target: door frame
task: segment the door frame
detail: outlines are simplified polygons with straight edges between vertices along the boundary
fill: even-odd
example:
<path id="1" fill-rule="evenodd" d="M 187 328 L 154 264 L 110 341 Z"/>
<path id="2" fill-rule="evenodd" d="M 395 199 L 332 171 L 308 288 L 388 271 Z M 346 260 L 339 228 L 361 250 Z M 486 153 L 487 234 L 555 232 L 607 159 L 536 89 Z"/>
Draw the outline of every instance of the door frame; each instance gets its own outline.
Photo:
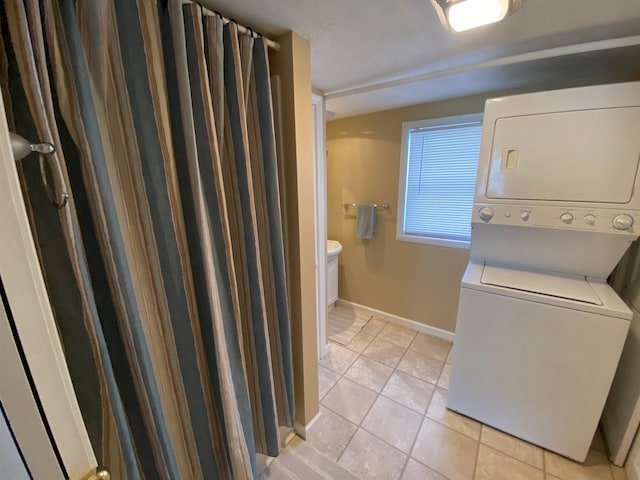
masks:
<path id="1" fill-rule="evenodd" d="M 0 236 L 0 272 L 16 329 L 30 373 L 52 436 L 70 479 L 81 478 L 96 467 L 97 463 L 75 394 L 54 318 L 26 212 L 17 170 L 10 145 L 5 109 L 0 91 L 0 206 L 0 223 L 3 227 Z M 52 206 L 50 215 L 58 215 Z"/>
<path id="2" fill-rule="evenodd" d="M 325 113 L 324 94 L 313 92 L 311 100 L 312 104 L 314 139 L 314 150 L 313 159 L 315 180 L 314 185 L 314 218 L 316 240 L 315 245 L 316 289 L 316 305 L 318 352 L 318 360 L 328 353 L 328 344 L 326 328 L 328 303 L 327 298 L 327 192 L 325 120 Z"/>
<path id="3" fill-rule="evenodd" d="M 25 478 L 32 476 L 36 479 L 64 480 L 64 474 L 61 466 L 56 456 L 56 451 L 47 432 L 45 422 L 42 417 L 37 404 L 37 394 L 33 392 L 30 382 L 28 368 L 23 363 L 20 353 L 20 341 L 14 337 L 15 327 L 9 307 L 3 300 L 0 304 L 0 363 L 2 367 L 0 371 L 0 401 L 3 411 L 2 420 L 6 419 L 8 430 L 13 439 L 17 453 L 25 468 Z"/>

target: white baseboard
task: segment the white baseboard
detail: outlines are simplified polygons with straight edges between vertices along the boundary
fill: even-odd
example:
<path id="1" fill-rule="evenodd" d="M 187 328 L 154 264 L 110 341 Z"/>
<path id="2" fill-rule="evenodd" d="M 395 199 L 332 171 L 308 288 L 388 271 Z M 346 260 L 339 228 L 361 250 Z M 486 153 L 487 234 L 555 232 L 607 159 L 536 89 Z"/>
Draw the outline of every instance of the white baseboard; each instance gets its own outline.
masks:
<path id="1" fill-rule="evenodd" d="M 629 480 L 640 480 L 640 434 L 638 434 L 628 455 L 625 464 L 625 469 L 628 479 Z"/>
<path id="2" fill-rule="evenodd" d="M 326 356 L 329 352 L 330 350 L 330 346 L 328 342 L 321 350 L 319 353 L 319 358 L 320 360 Z"/>
<path id="3" fill-rule="evenodd" d="M 258 473 L 259 475 L 263 473 L 271 464 L 277 457 L 273 457 L 265 455 L 260 453 L 256 453 L 256 461 Z M 288 444 L 296 435 L 296 431 L 290 427 L 286 427 L 280 426 L 279 429 L 281 440 L 281 444 L 280 446 L 283 450 Z"/>
<path id="4" fill-rule="evenodd" d="M 262 474 L 271 464 L 274 461 L 276 457 L 271 457 L 260 453 L 256 453 L 256 463 L 257 467 L 258 475 Z"/>
<path id="5" fill-rule="evenodd" d="M 366 306 L 358 304 L 354 302 L 338 299 L 337 304 L 359 310 L 365 313 L 373 315 L 378 318 L 400 326 L 411 328 L 420 332 L 441 338 L 451 341 L 454 341 L 455 337 L 455 333 L 451 332 L 435 327 L 379 310 Z"/>
<path id="6" fill-rule="evenodd" d="M 318 412 L 314 418 L 305 425 L 301 424 L 296 421 L 294 427 L 295 432 L 303 439 L 306 440 L 307 434 L 311 428 L 319 419 L 321 415 L 321 412 Z"/>
<path id="7" fill-rule="evenodd" d="M 281 448 L 285 448 L 292 439 L 296 436 L 296 432 L 294 428 L 279 426 L 280 437 L 281 441 Z"/>

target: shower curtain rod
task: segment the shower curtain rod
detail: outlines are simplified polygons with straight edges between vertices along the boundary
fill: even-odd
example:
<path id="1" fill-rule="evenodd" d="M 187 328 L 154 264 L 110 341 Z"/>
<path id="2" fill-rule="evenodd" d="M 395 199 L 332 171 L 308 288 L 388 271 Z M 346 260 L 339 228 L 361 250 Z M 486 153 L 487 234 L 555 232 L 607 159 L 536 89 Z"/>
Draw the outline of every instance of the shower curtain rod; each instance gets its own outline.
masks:
<path id="1" fill-rule="evenodd" d="M 280 48 L 280 44 L 272 40 L 261 34 L 256 32 L 250 28 L 243 26 L 233 19 L 228 18 L 216 11 L 211 10 L 200 2 L 189 0 L 183 0 L 183 4 L 186 3 L 192 3 L 201 6 L 207 15 L 218 15 L 222 20 L 224 24 L 232 23 L 236 23 L 239 32 L 246 35 L 250 36 L 254 38 L 258 38 L 262 37 L 265 41 L 268 47 L 278 52 Z"/>

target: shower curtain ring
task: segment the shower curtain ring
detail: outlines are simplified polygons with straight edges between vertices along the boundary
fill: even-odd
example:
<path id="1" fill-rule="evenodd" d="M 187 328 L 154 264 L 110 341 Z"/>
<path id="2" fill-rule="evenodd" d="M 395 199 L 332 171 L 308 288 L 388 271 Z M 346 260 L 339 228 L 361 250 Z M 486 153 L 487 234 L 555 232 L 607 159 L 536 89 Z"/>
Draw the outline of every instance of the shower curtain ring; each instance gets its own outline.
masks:
<path id="1" fill-rule="evenodd" d="M 53 150 L 49 153 L 40 153 L 40 170 L 42 182 L 46 192 L 47 196 L 54 207 L 59 210 L 63 208 L 67 205 L 69 198 L 69 194 L 65 191 L 61 192 L 59 201 L 56 197 L 55 186 L 50 186 L 47 177 L 44 166 L 45 165 L 44 156 L 53 153 Z M 50 144 L 46 144 L 52 147 L 54 146 Z M 60 180 L 62 184 L 62 177 Z"/>
<path id="2" fill-rule="evenodd" d="M 10 131 L 10 142 L 15 161 L 20 161 L 31 153 L 37 153 L 40 157 L 40 168 L 41 178 L 48 198 L 55 208 L 60 209 L 64 208 L 67 204 L 69 199 L 68 193 L 64 189 L 60 195 L 60 199 L 56 198 L 55 186 L 51 187 L 48 181 L 44 165 L 44 156 L 55 154 L 55 147 L 52 143 L 42 142 L 33 144 L 19 135 Z M 60 169 L 56 168 L 60 177 L 60 184 L 64 186 L 64 181 L 62 177 Z"/>

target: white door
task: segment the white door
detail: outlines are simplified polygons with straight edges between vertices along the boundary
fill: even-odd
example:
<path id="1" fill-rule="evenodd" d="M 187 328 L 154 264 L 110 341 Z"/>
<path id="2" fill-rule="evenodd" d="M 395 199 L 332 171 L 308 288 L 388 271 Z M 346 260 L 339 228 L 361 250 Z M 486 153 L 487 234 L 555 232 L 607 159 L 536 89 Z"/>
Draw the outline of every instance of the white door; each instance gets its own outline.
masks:
<path id="1" fill-rule="evenodd" d="M 44 282 L 24 205 L 16 168 L 10 144 L 4 106 L 0 94 L 0 206 L 0 273 L 6 296 L 4 300 L 10 310 L 14 328 L 13 337 L 0 333 L 5 343 L 14 337 L 18 339 L 24 361 L 28 367 L 31 388 L 36 391 L 40 404 L 39 410 L 47 421 L 49 442 L 54 444 L 69 479 L 84 478 L 97 464 L 74 392 Z M 37 459 L 53 469 L 45 475 L 35 474 L 41 468 L 39 464 L 31 463 L 29 455 L 24 455 L 35 480 L 65 478 L 56 476 L 53 460 L 45 460 L 47 448 L 42 447 L 43 458 Z M 17 425 L 18 420 L 43 422 L 42 417 L 33 415 L 29 419 L 29 403 L 26 399 L 19 407 L 22 419 L 14 418 L 13 410 L 7 414 L 10 423 Z M 38 432 L 37 426 L 32 425 L 31 433 L 19 438 L 21 448 L 28 450 L 27 443 L 47 443 Z M 13 381 L 11 375 L 17 378 L 26 374 L 24 368 L 16 364 L 11 367 L 2 364 L 2 381 Z M 19 394 L 11 389 L 12 384 L 0 386 L 3 402 L 17 401 L 8 395 Z M 4 343 L 0 346 L 3 355 L 11 355 Z M 52 216 L 57 214 L 52 207 Z"/>
<path id="2" fill-rule="evenodd" d="M 316 249 L 315 253 L 316 281 L 316 295 L 318 356 L 319 360 L 328 353 L 328 347 L 326 329 L 328 301 L 327 290 L 327 249 L 326 198 L 326 163 L 325 140 L 324 96 L 313 93 L 312 98 L 314 145 L 314 154 L 315 198 L 314 212 L 316 232 Z"/>
<path id="3" fill-rule="evenodd" d="M 0 306 L 0 377 L 0 402 L 2 413 L 0 420 L 0 466 L 5 477 L 15 480 L 29 479 L 31 474 L 36 479 L 64 480 L 63 469 L 57 459 L 54 447 L 45 427 L 46 420 L 41 417 L 36 401 L 37 395 L 33 392 L 29 382 L 28 369 L 21 360 L 19 350 L 21 346 L 19 340 L 15 340 L 15 327 L 11 314 L 7 312 L 8 306 L 3 302 Z"/>
<path id="4" fill-rule="evenodd" d="M 16 480 L 28 480 L 30 475 L 16 440 L 4 412 L 1 412 L 0 419 L 0 471 L 9 478 Z"/>

